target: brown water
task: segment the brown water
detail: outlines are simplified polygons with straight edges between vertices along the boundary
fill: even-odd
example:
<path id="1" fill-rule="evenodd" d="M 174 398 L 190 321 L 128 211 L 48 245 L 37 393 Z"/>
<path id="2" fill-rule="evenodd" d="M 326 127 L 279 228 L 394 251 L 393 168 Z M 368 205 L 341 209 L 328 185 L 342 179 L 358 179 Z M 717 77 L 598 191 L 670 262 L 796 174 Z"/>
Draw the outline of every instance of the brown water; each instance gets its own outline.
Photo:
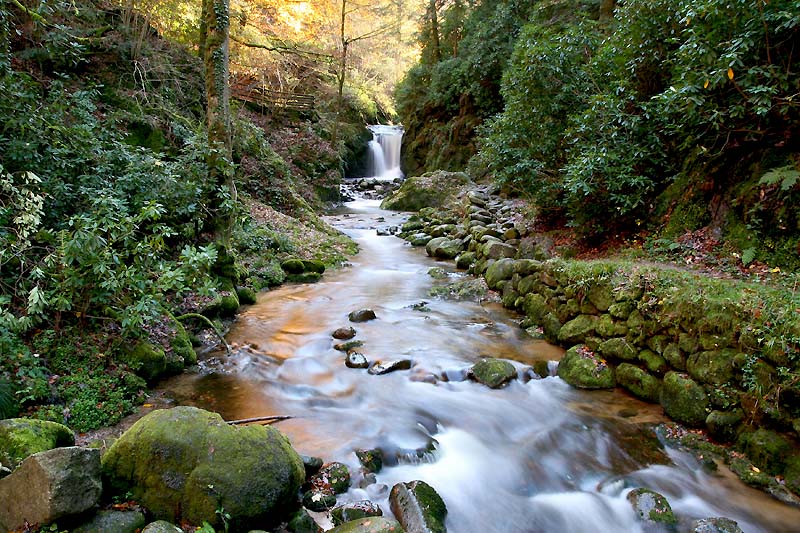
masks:
<path id="1" fill-rule="evenodd" d="M 454 270 L 450 263 L 438 263 L 396 238 L 376 236 L 375 227 L 397 224 L 400 216 L 378 210 L 376 202 L 349 203 L 350 214 L 332 217 L 330 221 L 354 238 L 362 249 L 350 268 L 327 274 L 319 284 L 286 286 L 260 295 L 258 302 L 239 317 L 227 339 L 236 348 L 232 357 L 218 356 L 205 361 L 203 374 L 178 377 L 166 386 L 180 402 L 219 411 L 226 419 L 289 414 L 296 418 L 277 424 L 299 452 L 349 464 L 354 486 L 339 502 L 372 499 L 389 515 L 388 491 L 395 482 L 423 479 L 439 492 L 448 506 L 447 528 L 452 533 L 493 532 L 642 532 L 624 495 L 633 487 L 646 486 L 665 495 L 684 526 L 693 519 L 718 516 L 734 518 L 745 531 L 800 531 L 800 513 L 740 483 L 725 470 L 709 474 L 692 457 L 675 450 L 661 450 L 642 424 L 663 421 L 660 407 L 642 403 L 619 392 L 589 392 L 572 389 L 558 378 L 528 379 L 532 361 L 559 359 L 562 350 L 526 336 L 510 313 L 495 304 L 436 300 L 426 296 L 434 281 L 426 272 L 435 265 Z M 379 376 L 345 367 L 329 333 L 348 324 L 347 313 L 365 307 L 374 309 L 379 319 L 355 326 L 364 345 L 360 350 L 371 360 L 413 359 L 413 369 Z M 522 378 L 497 391 L 464 379 L 464 371 L 483 355 L 513 359 Z M 362 478 L 354 449 L 381 448 L 388 464 L 377 476 L 377 483 L 358 488 Z M 410 306 L 425 301 L 428 310 L 418 311 Z"/>

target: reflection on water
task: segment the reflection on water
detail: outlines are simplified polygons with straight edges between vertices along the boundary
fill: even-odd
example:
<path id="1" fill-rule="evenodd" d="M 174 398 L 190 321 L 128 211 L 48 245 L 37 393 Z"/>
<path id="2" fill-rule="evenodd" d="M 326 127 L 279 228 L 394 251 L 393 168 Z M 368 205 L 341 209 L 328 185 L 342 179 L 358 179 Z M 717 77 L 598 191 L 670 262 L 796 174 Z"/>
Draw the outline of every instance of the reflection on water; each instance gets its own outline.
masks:
<path id="1" fill-rule="evenodd" d="M 644 485 L 666 495 L 684 525 L 696 518 L 726 516 L 735 519 L 745 531 L 789 531 L 800 525 L 800 513 L 748 488 L 724 472 L 707 474 L 693 458 L 672 450 L 662 450 L 645 424 L 662 421 L 661 408 L 636 401 L 618 392 L 585 392 L 574 390 L 557 378 L 518 380 L 501 390 L 493 390 L 463 379 L 464 371 L 482 355 L 510 359 L 524 377 L 533 361 L 558 359 L 562 350 L 526 336 L 508 312 L 494 304 L 432 300 L 426 293 L 435 282 L 426 272 L 437 263 L 393 237 L 377 237 L 374 226 L 399 224 L 398 215 L 378 211 L 373 202 L 351 204 L 349 214 L 339 214 L 332 221 L 359 242 L 361 253 L 353 259 L 353 267 L 326 274 L 319 284 L 286 286 L 260 295 L 258 303 L 240 316 L 228 337 L 235 353 L 209 365 L 210 373 L 176 378 L 166 385 L 181 402 L 215 410 L 228 420 L 271 415 L 294 415 L 278 425 L 299 452 L 348 463 L 353 473 L 353 487 L 339 502 L 371 498 L 389 514 L 388 491 L 395 482 L 423 479 L 436 488 L 448 506 L 447 528 L 452 532 L 641 531 L 625 496 L 631 488 Z M 359 350 L 371 360 L 412 359 L 413 369 L 377 376 L 344 367 L 342 353 L 333 349 L 332 331 L 348 324 L 347 313 L 365 307 L 374 309 L 379 319 L 354 325 L 363 344 Z M 377 476 L 377 483 L 357 489 L 362 478 L 354 449 L 380 448 L 388 465 Z M 453 271 L 449 263 L 437 264 Z"/>

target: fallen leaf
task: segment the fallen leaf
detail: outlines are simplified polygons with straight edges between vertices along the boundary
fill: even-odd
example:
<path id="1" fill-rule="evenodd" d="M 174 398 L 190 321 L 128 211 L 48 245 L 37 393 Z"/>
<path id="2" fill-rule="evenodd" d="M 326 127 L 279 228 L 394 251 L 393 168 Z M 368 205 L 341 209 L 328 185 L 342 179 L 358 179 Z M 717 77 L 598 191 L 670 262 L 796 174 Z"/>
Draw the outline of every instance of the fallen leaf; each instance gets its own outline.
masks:
<path id="1" fill-rule="evenodd" d="M 733 80 L 734 78 L 734 72 L 732 68 L 729 68 L 727 72 L 727 75 L 730 80 Z"/>

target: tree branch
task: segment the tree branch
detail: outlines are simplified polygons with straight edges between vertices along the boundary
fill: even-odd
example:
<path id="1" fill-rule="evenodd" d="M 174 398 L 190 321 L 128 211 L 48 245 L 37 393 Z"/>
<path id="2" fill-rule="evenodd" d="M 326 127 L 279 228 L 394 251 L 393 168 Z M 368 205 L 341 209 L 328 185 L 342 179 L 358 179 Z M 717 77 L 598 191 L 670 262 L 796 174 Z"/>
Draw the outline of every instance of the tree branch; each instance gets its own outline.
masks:
<path id="1" fill-rule="evenodd" d="M 248 42 L 240 39 L 232 35 L 228 38 L 233 41 L 246 47 L 262 49 L 279 53 L 289 53 L 293 54 L 320 57 L 328 59 L 333 59 L 333 56 L 327 54 L 298 49 L 297 47 L 285 46 L 265 45 L 257 43 Z"/>

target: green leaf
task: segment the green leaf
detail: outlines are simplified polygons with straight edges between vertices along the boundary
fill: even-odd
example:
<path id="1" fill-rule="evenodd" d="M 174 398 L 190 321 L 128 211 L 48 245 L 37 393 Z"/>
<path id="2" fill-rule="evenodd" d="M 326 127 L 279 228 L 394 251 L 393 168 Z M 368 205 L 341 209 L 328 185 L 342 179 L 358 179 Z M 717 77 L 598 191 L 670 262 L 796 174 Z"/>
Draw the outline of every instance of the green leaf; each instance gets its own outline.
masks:
<path id="1" fill-rule="evenodd" d="M 800 180 L 800 171 L 793 165 L 790 165 L 774 169 L 764 174 L 759 181 L 759 184 L 764 185 L 774 185 L 780 183 L 781 188 L 783 191 L 787 191 L 794 187 Z"/>
<path id="2" fill-rule="evenodd" d="M 745 267 L 752 262 L 755 258 L 756 254 L 756 250 L 753 246 L 742 251 L 742 255 L 741 257 L 742 263 Z"/>

